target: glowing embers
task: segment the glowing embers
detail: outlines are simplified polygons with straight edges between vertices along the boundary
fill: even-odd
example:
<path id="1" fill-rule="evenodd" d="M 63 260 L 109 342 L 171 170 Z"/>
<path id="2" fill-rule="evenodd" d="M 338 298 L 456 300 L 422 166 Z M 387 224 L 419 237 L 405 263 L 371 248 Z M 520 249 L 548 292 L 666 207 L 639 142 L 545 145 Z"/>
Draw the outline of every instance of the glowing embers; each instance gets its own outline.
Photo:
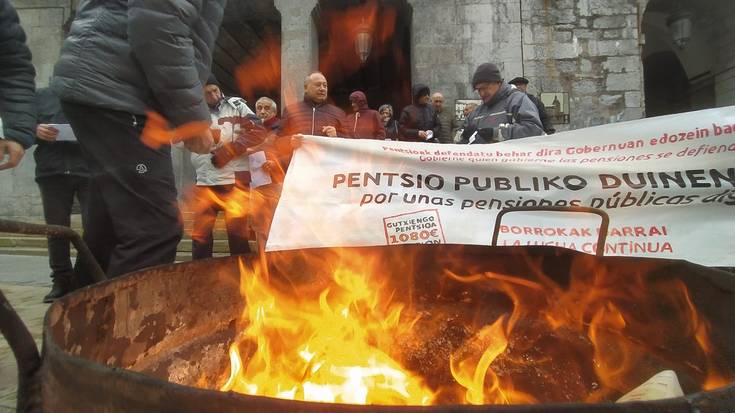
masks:
<path id="1" fill-rule="evenodd" d="M 244 329 L 231 348 L 232 367 L 224 378 L 221 389 L 256 395 L 311 401 L 357 404 L 408 405 L 560 403 L 614 401 L 662 370 L 675 370 L 686 393 L 716 388 L 732 381 L 734 374 L 717 356 L 706 320 L 698 313 L 683 282 L 675 278 L 632 273 L 614 273 L 586 258 L 572 264 L 568 278 L 554 280 L 538 270 L 522 277 L 477 270 L 460 271 L 461 263 L 454 263 L 436 275 L 422 268 L 418 258 L 404 255 L 408 248 L 373 254 L 367 250 L 344 249 L 303 254 L 269 255 L 270 266 L 278 276 L 269 277 L 259 265 L 242 268 L 241 291 L 247 304 L 242 319 Z"/>

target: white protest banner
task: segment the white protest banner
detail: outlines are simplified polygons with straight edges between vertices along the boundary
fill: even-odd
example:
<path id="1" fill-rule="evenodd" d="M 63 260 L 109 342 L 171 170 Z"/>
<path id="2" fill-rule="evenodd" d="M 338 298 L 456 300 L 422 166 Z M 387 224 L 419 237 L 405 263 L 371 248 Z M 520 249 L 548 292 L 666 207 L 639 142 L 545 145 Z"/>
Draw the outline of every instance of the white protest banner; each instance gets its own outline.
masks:
<path id="1" fill-rule="evenodd" d="M 367 246 L 409 243 L 442 243 L 490 245 L 498 212 L 509 207 L 566 206 L 592 207 L 606 211 L 611 221 L 603 252 L 607 255 L 686 259 L 703 265 L 735 266 L 735 106 L 601 126 L 539 137 L 514 140 L 492 145 L 451 145 L 307 137 L 296 152 L 289 169 L 268 240 L 267 250 L 333 246 Z M 502 217 L 498 245 L 554 245 L 594 254 L 601 219 L 593 214 L 562 212 L 514 212 Z"/>

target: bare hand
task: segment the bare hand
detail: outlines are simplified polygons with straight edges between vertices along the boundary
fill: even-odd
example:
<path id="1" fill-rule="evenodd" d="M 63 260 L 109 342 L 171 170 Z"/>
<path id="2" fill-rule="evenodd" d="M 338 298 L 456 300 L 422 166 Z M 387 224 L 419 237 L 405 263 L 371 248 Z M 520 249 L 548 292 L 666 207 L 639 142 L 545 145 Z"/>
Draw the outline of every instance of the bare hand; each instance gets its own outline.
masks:
<path id="1" fill-rule="evenodd" d="M 47 141 L 52 142 L 56 141 L 56 139 L 59 133 L 58 129 L 55 128 L 47 124 L 39 124 L 37 126 L 36 133 L 37 137 L 43 140 Z"/>
<path id="2" fill-rule="evenodd" d="M 275 161 L 271 160 L 267 160 L 264 164 L 263 162 L 262 168 L 264 171 L 269 173 L 273 171 L 277 170 L 276 163 Z"/>
<path id="3" fill-rule="evenodd" d="M 22 146 L 17 142 L 0 138 L 0 162 L 5 159 L 6 154 L 8 157 L 8 161 L 4 163 L 0 163 L 0 171 L 13 168 L 19 164 L 25 152 Z"/>
<path id="4" fill-rule="evenodd" d="M 418 137 L 424 139 L 428 138 L 426 137 L 428 136 L 426 131 L 418 131 Z"/>
<path id="5" fill-rule="evenodd" d="M 292 136 L 290 142 L 291 142 L 291 146 L 293 150 L 297 149 L 302 146 L 303 141 L 304 137 L 302 134 L 297 134 Z"/>
<path id="6" fill-rule="evenodd" d="M 332 126 L 326 126 L 322 128 L 322 133 L 329 137 L 336 137 L 337 135 L 336 128 Z"/>
<path id="7" fill-rule="evenodd" d="M 206 154 L 210 153 L 214 145 L 214 141 L 211 130 L 206 129 L 204 133 L 196 137 L 186 139 L 184 142 L 185 147 L 191 151 L 198 154 Z"/>

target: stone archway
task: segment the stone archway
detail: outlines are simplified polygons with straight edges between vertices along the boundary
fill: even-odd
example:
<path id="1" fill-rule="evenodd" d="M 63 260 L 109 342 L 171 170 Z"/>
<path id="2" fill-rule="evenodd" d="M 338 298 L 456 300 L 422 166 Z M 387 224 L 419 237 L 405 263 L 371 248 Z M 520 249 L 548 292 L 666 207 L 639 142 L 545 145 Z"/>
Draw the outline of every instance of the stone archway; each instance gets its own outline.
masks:
<path id="1" fill-rule="evenodd" d="M 254 105 L 256 99 L 262 96 L 268 96 L 280 104 L 281 36 L 281 14 L 276 8 L 273 0 L 245 1 L 228 1 L 213 56 L 212 71 L 218 79 L 227 94 L 242 96 L 249 102 L 250 106 Z"/>
<path id="2" fill-rule="evenodd" d="M 330 83 L 330 96 L 335 104 L 350 111 L 349 94 L 357 89 L 366 92 L 371 108 L 376 109 L 382 104 L 387 103 L 392 104 L 395 112 L 411 102 L 410 90 L 411 86 L 411 29 L 412 9 L 406 0 L 319 0 L 313 16 L 318 32 L 319 68 L 327 77 Z M 370 53 L 363 64 L 356 51 L 355 43 L 356 29 L 361 23 L 370 27 L 372 41 Z"/>
<path id="3" fill-rule="evenodd" d="M 641 30 L 645 35 L 645 43 L 642 50 L 642 58 L 645 82 L 646 116 L 656 116 L 714 107 L 716 103 L 716 95 L 715 82 L 718 51 L 714 44 L 717 1 L 713 0 L 696 1 L 686 0 L 675 2 L 668 0 L 651 0 L 644 3 L 645 9 L 641 24 Z M 691 37 L 683 49 L 673 43 L 667 20 L 675 11 L 678 6 L 692 13 L 692 32 Z"/>

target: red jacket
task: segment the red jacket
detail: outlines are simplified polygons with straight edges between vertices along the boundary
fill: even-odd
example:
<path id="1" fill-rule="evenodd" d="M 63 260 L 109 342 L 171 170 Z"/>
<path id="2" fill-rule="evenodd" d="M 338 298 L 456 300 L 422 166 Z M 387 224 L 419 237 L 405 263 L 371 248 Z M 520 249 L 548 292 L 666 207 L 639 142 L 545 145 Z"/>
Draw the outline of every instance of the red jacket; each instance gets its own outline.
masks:
<path id="1" fill-rule="evenodd" d="M 353 138 L 362 139 L 376 139 L 383 140 L 387 137 L 380 114 L 377 111 L 369 109 L 366 97 L 363 92 L 357 91 L 350 94 L 350 101 L 355 103 L 360 107 L 358 111 L 348 116 L 345 123 L 347 127 L 349 136 Z"/>

